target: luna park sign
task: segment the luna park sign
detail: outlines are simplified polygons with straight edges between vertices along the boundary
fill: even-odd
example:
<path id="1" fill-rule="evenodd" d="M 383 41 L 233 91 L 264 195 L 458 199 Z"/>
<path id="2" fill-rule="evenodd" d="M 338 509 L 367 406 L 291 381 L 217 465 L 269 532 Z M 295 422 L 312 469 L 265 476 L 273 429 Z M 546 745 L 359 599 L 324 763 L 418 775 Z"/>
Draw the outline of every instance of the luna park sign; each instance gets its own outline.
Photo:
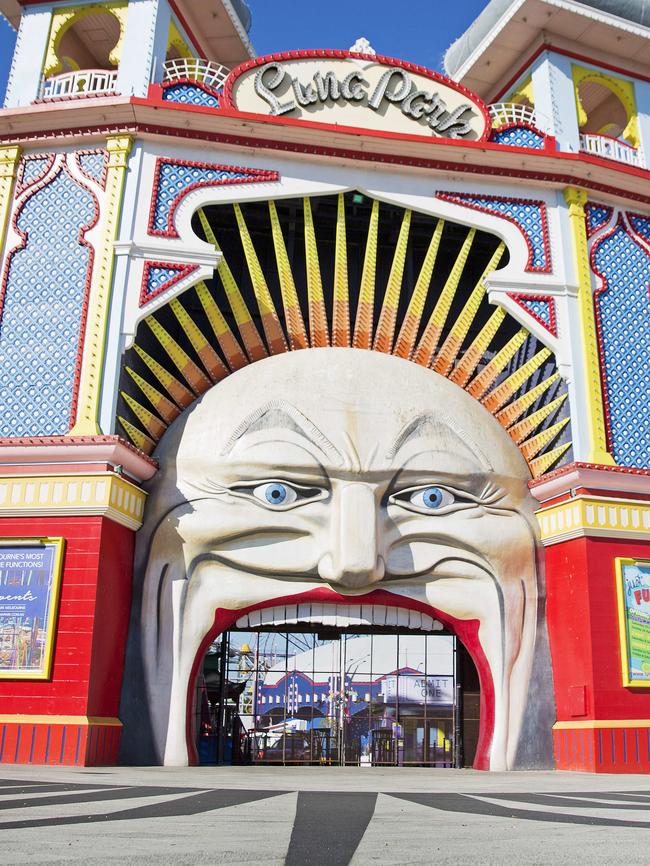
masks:
<path id="1" fill-rule="evenodd" d="M 301 51 L 267 56 L 242 64 L 232 72 L 225 84 L 222 104 L 238 111 L 355 128 L 372 129 L 386 133 L 430 135 L 440 138 L 475 140 L 486 140 L 491 126 L 487 107 L 479 98 L 449 79 L 425 68 L 379 56 L 329 51 Z"/>

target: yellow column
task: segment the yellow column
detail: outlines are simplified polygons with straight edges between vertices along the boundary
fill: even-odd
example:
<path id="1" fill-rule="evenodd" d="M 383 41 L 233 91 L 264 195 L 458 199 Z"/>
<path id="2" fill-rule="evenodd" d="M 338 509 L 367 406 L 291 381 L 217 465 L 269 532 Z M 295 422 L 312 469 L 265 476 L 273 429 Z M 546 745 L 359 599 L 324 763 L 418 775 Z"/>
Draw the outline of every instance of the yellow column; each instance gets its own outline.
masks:
<path id="1" fill-rule="evenodd" d="M 21 155 L 21 149 L 17 146 L 5 146 L 0 148 L 0 255 L 2 254 L 11 206 L 13 186 L 16 175 L 17 167 L 19 163 Z"/>
<path id="2" fill-rule="evenodd" d="M 133 139 L 127 136 L 116 136 L 106 140 L 109 157 L 105 193 L 102 211 L 102 234 L 96 249 L 96 255 L 90 290 L 89 305 L 83 352 L 81 377 L 77 405 L 76 423 L 70 431 L 70 435 L 93 435 L 101 433 L 98 423 L 99 400 L 114 262 L 113 243 L 116 239 L 121 211 L 123 190 L 128 158 Z"/>
<path id="3" fill-rule="evenodd" d="M 584 404 L 586 408 L 586 422 L 589 441 L 589 452 L 587 462 L 612 465 L 615 461 L 607 451 L 605 422 L 593 299 L 585 220 L 585 206 L 588 194 L 583 190 L 568 186 L 564 191 L 564 196 L 569 208 L 569 218 L 578 289 L 579 322 L 580 326 L 583 368 L 585 372 L 585 383 Z"/>

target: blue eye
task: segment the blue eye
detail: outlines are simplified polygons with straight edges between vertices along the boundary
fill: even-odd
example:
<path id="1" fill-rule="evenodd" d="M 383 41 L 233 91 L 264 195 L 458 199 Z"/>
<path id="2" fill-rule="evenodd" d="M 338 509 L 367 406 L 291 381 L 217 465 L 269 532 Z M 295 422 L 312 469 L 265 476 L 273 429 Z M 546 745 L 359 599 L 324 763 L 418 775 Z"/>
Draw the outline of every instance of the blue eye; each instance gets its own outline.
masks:
<path id="1" fill-rule="evenodd" d="M 288 505 L 296 501 L 297 497 L 296 490 L 289 486 L 280 482 L 268 482 L 255 487 L 252 492 L 254 496 L 267 504 L 274 506 Z"/>
<path id="2" fill-rule="evenodd" d="M 411 501 L 414 501 L 414 497 L 417 497 L 418 502 L 421 501 L 424 506 L 432 509 L 440 507 L 443 500 L 443 492 L 439 487 L 431 486 L 422 491 L 419 491 L 411 497 Z"/>
<path id="3" fill-rule="evenodd" d="M 408 497 L 408 502 L 415 506 L 424 510 L 434 511 L 450 505 L 456 501 L 456 497 L 449 491 L 443 488 L 436 486 L 431 486 L 418 489 L 406 494 Z"/>

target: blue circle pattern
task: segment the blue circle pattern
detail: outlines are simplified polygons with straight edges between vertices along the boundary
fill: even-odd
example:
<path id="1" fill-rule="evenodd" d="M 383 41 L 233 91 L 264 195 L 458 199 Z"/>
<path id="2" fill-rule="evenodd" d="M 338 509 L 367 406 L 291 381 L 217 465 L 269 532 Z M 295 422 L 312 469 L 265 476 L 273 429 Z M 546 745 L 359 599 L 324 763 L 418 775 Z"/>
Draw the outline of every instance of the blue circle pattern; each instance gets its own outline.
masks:
<path id="1" fill-rule="evenodd" d="M 44 173 L 48 163 L 48 157 L 35 157 L 25 160 L 21 180 L 21 186 L 25 188 L 27 187 Z"/>
<path id="2" fill-rule="evenodd" d="M 147 281 L 145 293 L 146 298 L 157 295 L 166 284 L 176 277 L 183 268 L 179 268 L 151 266 L 148 270 L 147 275 Z"/>
<path id="3" fill-rule="evenodd" d="M 98 184 L 102 184 L 106 156 L 105 152 L 97 152 L 99 153 L 79 154 L 79 162 L 82 169 L 86 174 L 95 180 Z"/>
<path id="4" fill-rule="evenodd" d="M 532 252 L 528 268 L 533 270 L 545 272 L 551 270 L 544 242 L 544 214 L 540 205 L 534 202 L 523 202 L 487 197 L 476 197 L 459 193 L 450 196 L 451 200 L 467 203 L 498 216 L 506 216 L 515 222 L 528 239 Z"/>
<path id="5" fill-rule="evenodd" d="M 152 227 L 155 232 L 168 232 L 168 220 L 174 200 L 190 186 L 196 183 L 218 183 L 225 180 L 242 179 L 250 177 L 247 173 L 214 168 L 180 164 L 175 162 L 161 161 L 159 165 L 159 178 Z"/>
<path id="6" fill-rule="evenodd" d="M 0 333 L 0 437 L 63 435 L 68 431 L 86 278 L 89 265 L 89 250 L 78 242 L 80 229 L 92 222 L 95 213 L 93 196 L 61 170 L 55 179 L 28 199 L 17 221 L 18 228 L 27 235 L 27 245 L 12 256 L 8 277 Z"/>
<path id="7" fill-rule="evenodd" d="M 544 136 L 526 127 L 512 127 L 508 129 L 493 131 L 491 137 L 492 142 L 504 145 L 522 147 L 534 149 L 544 149 Z"/>
<path id="8" fill-rule="evenodd" d="M 518 303 L 523 307 L 528 310 L 545 324 L 550 330 L 551 326 L 551 307 L 549 302 L 541 300 L 535 299 L 518 298 Z"/>
<path id="9" fill-rule="evenodd" d="M 633 228 L 642 238 L 648 242 L 650 242 L 650 219 L 636 215 L 628 214 L 628 217 Z"/>
<path id="10" fill-rule="evenodd" d="M 587 205 L 586 210 L 586 216 L 589 233 L 590 235 L 607 223 L 613 211 L 609 207 L 592 205 Z"/>
<path id="11" fill-rule="evenodd" d="M 163 89 L 163 101 L 169 101 L 187 105 L 202 106 L 213 108 L 218 108 L 219 104 L 217 97 L 192 84 L 186 84 L 185 83 L 172 85 Z"/>
<path id="12" fill-rule="evenodd" d="M 650 316 L 650 300 L 648 296 L 648 286 L 650 282 L 650 257 L 632 238 L 624 228 L 619 227 L 599 244 L 594 253 L 595 270 L 606 278 L 608 288 L 595 296 L 601 324 L 605 375 L 609 407 L 610 429 L 615 460 L 620 465 L 650 469 L 650 417 L 647 408 L 650 403 L 650 329 L 646 326 Z"/>

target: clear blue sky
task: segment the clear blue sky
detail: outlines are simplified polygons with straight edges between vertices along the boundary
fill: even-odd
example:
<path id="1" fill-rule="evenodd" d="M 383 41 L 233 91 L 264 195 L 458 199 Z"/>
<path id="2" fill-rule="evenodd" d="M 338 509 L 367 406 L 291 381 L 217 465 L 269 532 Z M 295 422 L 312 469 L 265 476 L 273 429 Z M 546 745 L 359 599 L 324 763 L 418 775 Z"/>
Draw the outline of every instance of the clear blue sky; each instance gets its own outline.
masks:
<path id="1" fill-rule="evenodd" d="M 457 0 L 449 5 L 438 0 L 357 0 L 326 0 L 320 3 L 299 4 L 294 0 L 248 0 L 253 14 L 251 38 L 258 55 L 299 48 L 324 48 L 347 49 L 361 36 L 365 36 L 378 53 L 414 62 L 441 71 L 444 51 L 453 40 L 463 32 L 486 4 L 488 0 Z M 0 100 L 3 100 L 15 34 L 0 15 Z"/>

